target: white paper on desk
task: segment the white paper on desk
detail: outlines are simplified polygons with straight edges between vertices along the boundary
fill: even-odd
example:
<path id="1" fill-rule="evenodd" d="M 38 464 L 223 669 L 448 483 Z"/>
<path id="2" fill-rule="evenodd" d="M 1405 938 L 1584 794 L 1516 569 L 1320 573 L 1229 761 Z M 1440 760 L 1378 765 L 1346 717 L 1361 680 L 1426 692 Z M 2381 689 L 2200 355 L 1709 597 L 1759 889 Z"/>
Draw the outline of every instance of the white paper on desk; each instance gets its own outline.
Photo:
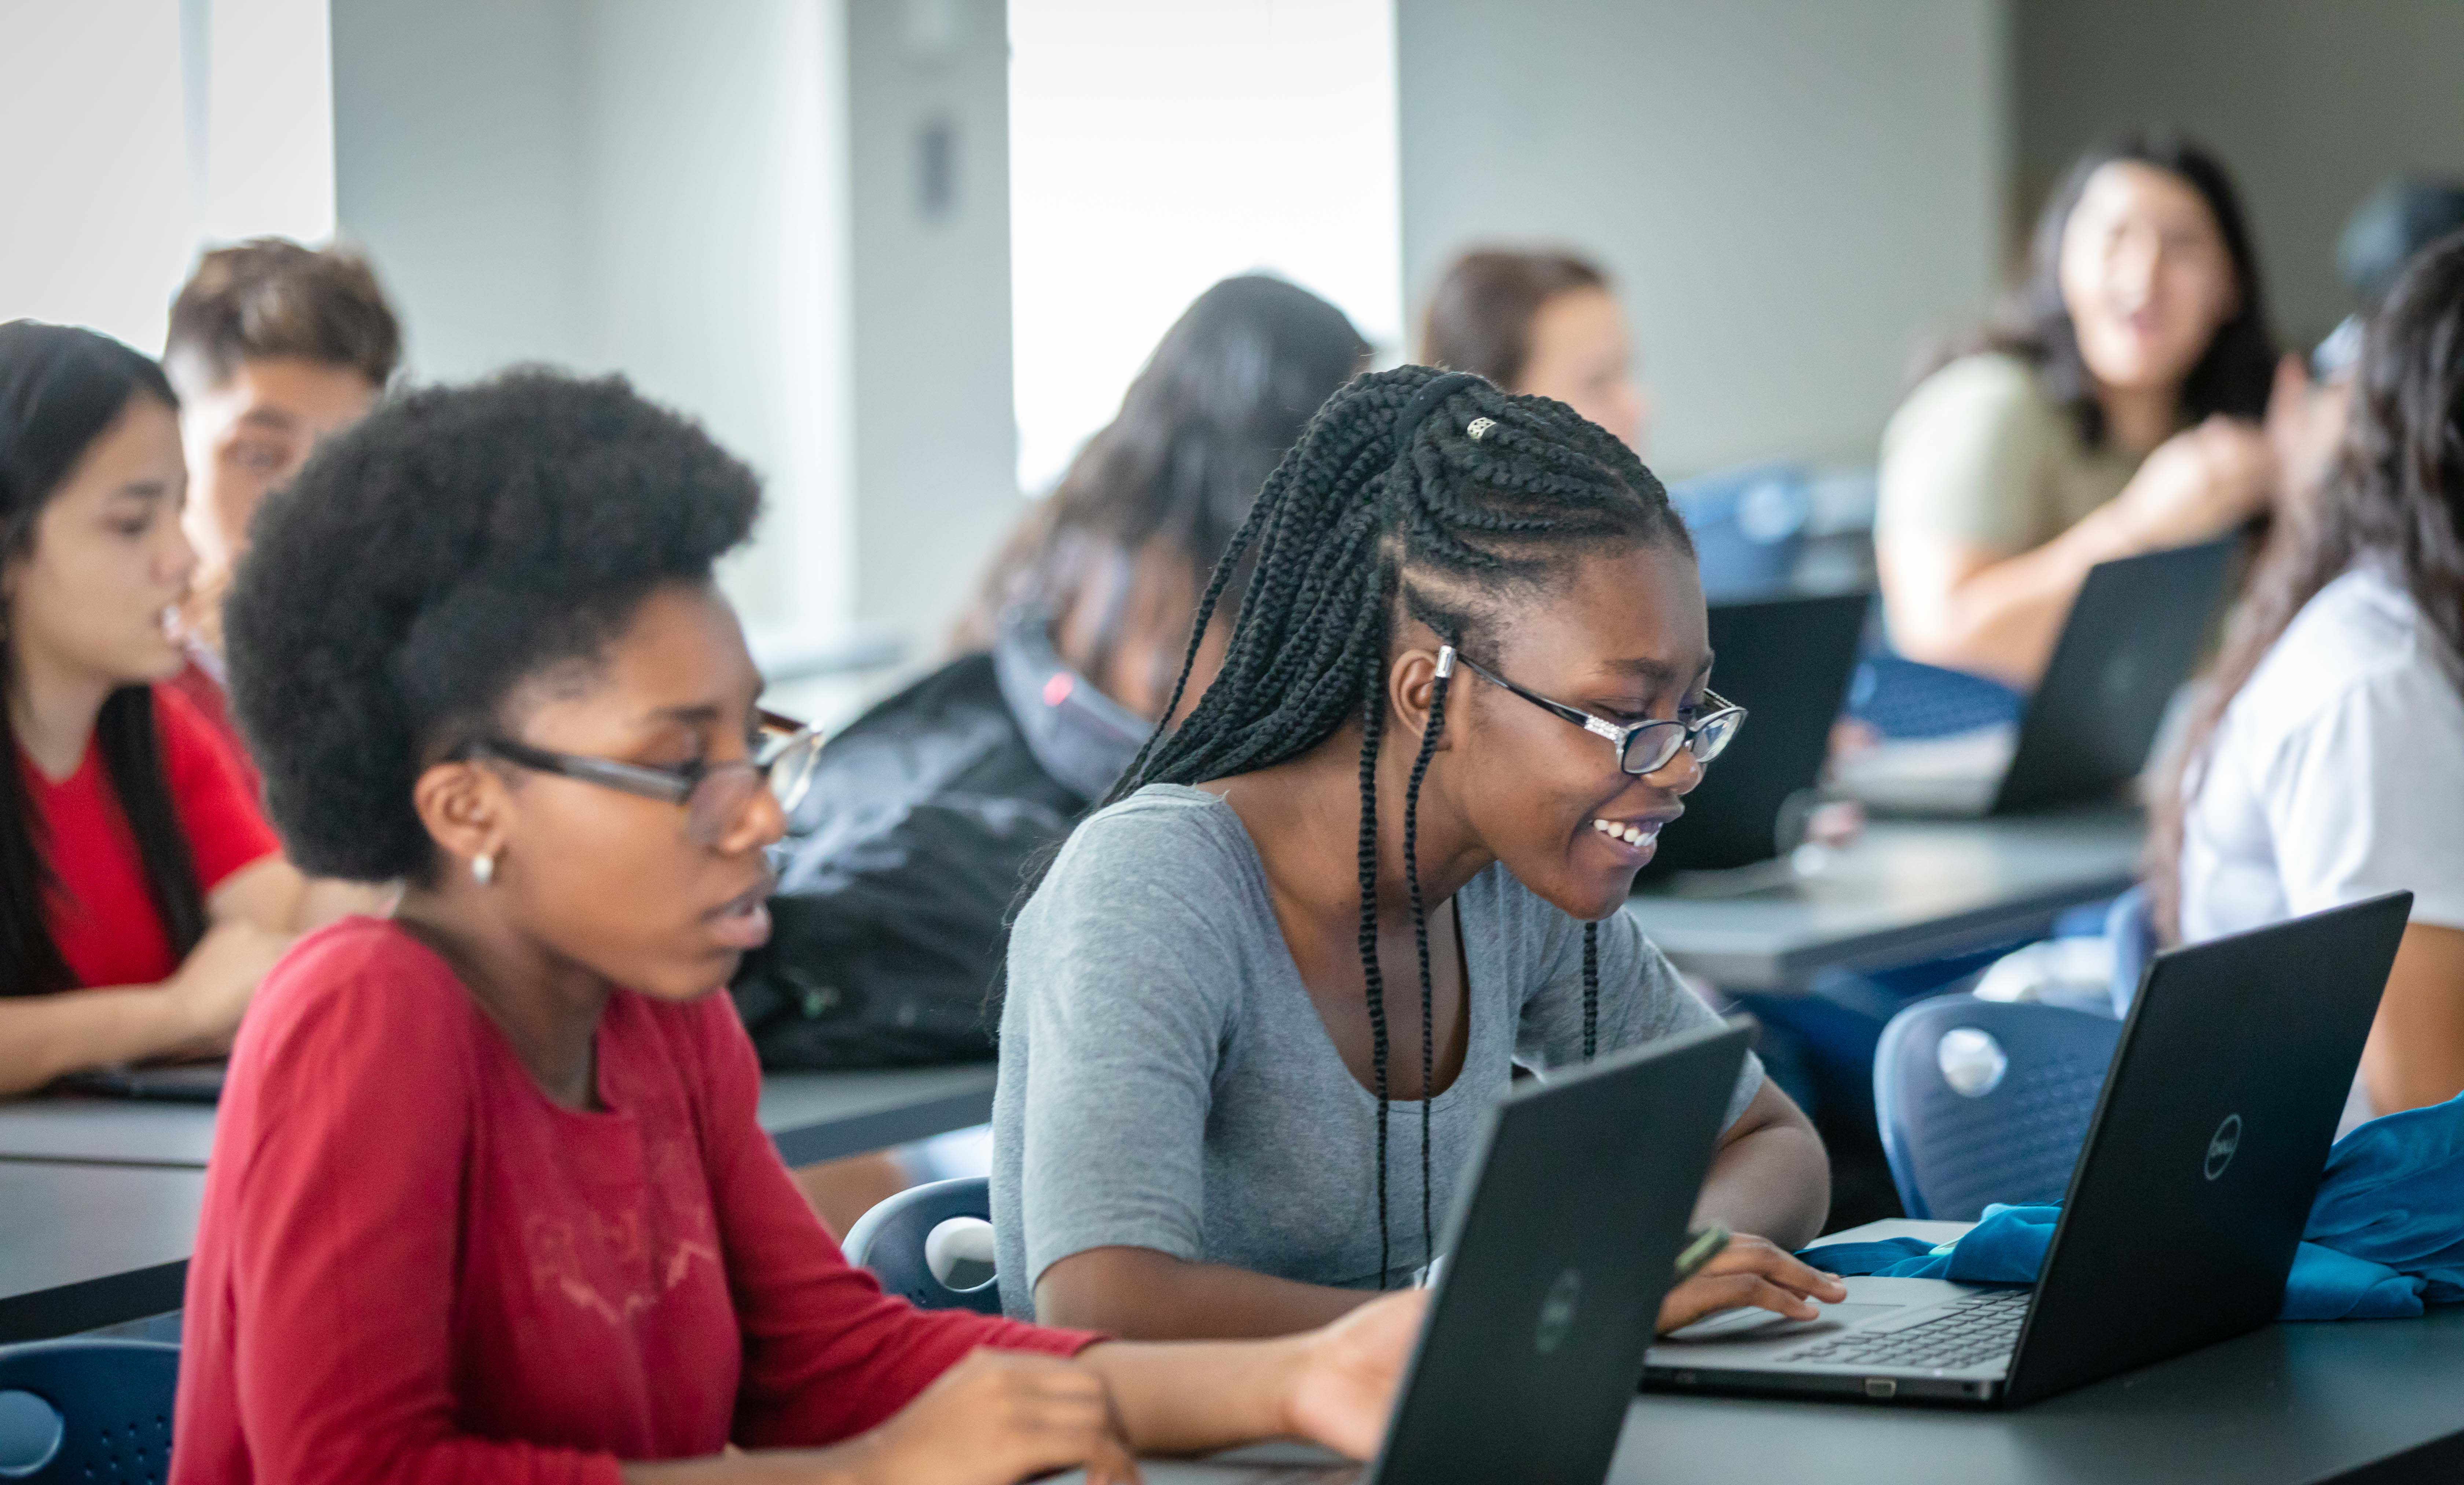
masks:
<path id="1" fill-rule="evenodd" d="M 1889 741 L 1838 759 L 1834 765 L 1834 783 L 1847 796 L 1877 804 L 1931 803 L 1957 795 L 1988 796 L 2008 768 L 2016 747 L 2017 724 L 2000 723 L 1938 738 Z"/>

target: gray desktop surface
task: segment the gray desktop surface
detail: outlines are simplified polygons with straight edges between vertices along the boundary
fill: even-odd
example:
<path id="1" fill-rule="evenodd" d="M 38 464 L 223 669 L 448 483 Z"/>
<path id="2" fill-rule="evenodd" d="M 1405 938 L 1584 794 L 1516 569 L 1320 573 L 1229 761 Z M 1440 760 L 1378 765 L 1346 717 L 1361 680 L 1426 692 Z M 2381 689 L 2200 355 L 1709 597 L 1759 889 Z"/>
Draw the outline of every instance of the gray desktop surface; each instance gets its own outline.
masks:
<path id="1" fill-rule="evenodd" d="M 1613 1485 L 1819 1480 L 1834 1485 L 2131 1485 L 2197 1480 L 2295 1485 L 2332 1480 L 2464 1480 L 2464 1306 L 2414 1319 L 2275 1324 L 2250 1335 L 2019 1409 L 1991 1412 L 1869 1406 L 1852 1402 L 1777 1401 L 1644 1395 L 1634 1405 L 1610 1476 Z"/>
<path id="2" fill-rule="evenodd" d="M 759 1118 L 791 1165 L 875 1150 L 987 1121 L 996 1069 L 990 1062 L 947 1067 L 832 1073 L 783 1073 L 765 1076 Z M 211 1150 L 215 1111 L 209 1105 L 161 1103 L 82 1096 L 61 1096 L 0 1102 L 0 1161 L 35 1161 L 203 1168 Z"/>
<path id="3" fill-rule="evenodd" d="M 2066 909 L 2123 892 L 2133 881 L 2145 830 L 2137 810 L 2118 806 L 2045 814 L 1953 821 L 1877 820 L 1815 872 L 1800 874 L 1783 860 L 1727 873 L 1684 875 L 1649 884 L 1624 909 L 1681 969 L 1724 988 L 1785 993 L 1799 989 L 1824 968 L 1867 968 L 1979 949 L 2040 934 Z"/>
<path id="4" fill-rule="evenodd" d="M 759 1119 L 789 1165 L 800 1165 L 881 1149 L 987 1122 L 990 1119 L 997 1064 L 984 1062 L 931 1068 L 824 1073 L 774 1073 L 764 1077 Z"/>
<path id="5" fill-rule="evenodd" d="M 179 1309 L 203 1192 L 202 1170 L 0 1161 L 0 1344 L 71 1334 Z"/>

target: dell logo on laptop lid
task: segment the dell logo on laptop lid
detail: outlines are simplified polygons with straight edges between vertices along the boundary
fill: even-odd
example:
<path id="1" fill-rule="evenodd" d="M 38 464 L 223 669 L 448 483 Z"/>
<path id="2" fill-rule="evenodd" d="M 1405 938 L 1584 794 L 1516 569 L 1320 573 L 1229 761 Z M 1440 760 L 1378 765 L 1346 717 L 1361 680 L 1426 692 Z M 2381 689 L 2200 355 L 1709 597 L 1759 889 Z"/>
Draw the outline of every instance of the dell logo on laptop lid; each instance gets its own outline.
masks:
<path id="1" fill-rule="evenodd" d="M 2238 1113 L 2228 1115 L 2215 1131 L 2208 1144 L 2204 1166 L 2205 1177 L 2210 1183 L 2219 1179 L 2233 1161 L 2242 1137 L 2243 1123 Z"/>
<path id="2" fill-rule="evenodd" d="M 1582 1289 L 1582 1274 L 1578 1269 L 1569 1268 L 1558 1276 L 1549 1291 L 1540 1309 L 1534 1338 L 1535 1351 L 1542 1356 L 1550 1356 L 1561 1345 L 1573 1325 Z"/>

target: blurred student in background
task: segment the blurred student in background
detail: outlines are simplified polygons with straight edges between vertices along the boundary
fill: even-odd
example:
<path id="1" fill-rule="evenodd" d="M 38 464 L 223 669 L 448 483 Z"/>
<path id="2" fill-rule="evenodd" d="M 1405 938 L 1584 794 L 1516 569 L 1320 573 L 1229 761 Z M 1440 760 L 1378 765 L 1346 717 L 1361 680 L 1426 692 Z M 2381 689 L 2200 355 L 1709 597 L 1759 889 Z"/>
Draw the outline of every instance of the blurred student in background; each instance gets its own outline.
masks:
<path id="1" fill-rule="evenodd" d="M 2343 435 L 2365 319 L 2381 305 L 2403 269 L 2422 250 L 2464 226 L 2464 184 L 2400 178 L 2386 182 L 2357 208 L 2340 235 L 2337 254 L 2339 271 L 2358 306 L 2311 352 L 2308 394 L 2290 409 L 2277 440 L 2287 499 L 2305 499 L 2325 483 Z M 2272 409 L 2271 425 L 2280 421 Z"/>
<path id="2" fill-rule="evenodd" d="M 2464 234 L 2433 247 L 2402 275 L 2363 334 L 2349 430 L 2336 468 L 2317 498 L 2289 515 L 2297 539 L 2275 543 L 2213 670 L 2158 814 L 2151 885 L 2160 921 L 2193 942 L 2403 888 L 2416 894 L 2411 918 L 2365 1053 L 2348 1121 L 2444 1100 L 2464 1090 Z"/>
<path id="3" fill-rule="evenodd" d="M 1566 404 L 1639 453 L 1644 449 L 1651 416 L 1650 398 L 1636 377 L 1631 336 L 1608 277 L 1594 262 L 1570 252 L 1485 248 L 1465 252 L 1448 267 L 1431 295 L 1424 313 L 1419 359 L 1422 364 L 1473 372 L 1512 392 L 1549 397 Z"/>
<path id="4" fill-rule="evenodd" d="M 1057 844 L 1127 765 L 1161 715 L 1187 648 L 1200 592 L 1265 480 L 1322 403 L 1366 366 L 1370 348 L 1339 309 L 1275 277 L 1243 275 L 1210 287 L 1166 333 L 1110 424 L 1091 437 L 1052 493 L 1031 510 L 992 565 L 975 607 L 957 628 L 958 657 L 878 705 L 831 741 L 789 842 L 770 945 L 749 956 L 735 991 L 765 1058 L 772 1066 L 816 1068 L 978 1059 L 993 1052 L 982 1008 L 1001 969 L 1010 908 L 1030 857 Z M 802 1172 L 806 1191 L 837 1230 L 909 1177 L 888 1159 L 863 1158 Z M 1201 647 L 1201 669 L 1219 662 L 1225 624 Z"/>
<path id="5" fill-rule="evenodd" d="M 74 1071 L 226 1047 L 259 980 L 321 903 L 285 861 L 222 737 L 166 682 L 186 663 L 174 620 L 198 563 L 181 524 L 186 483 L 174 390 L 156 363 L 117 342 L 82 329 L 18 321 L 0 326 L 0 662 L 6 662 L 0 742 L 11 756 L 0 771 L 0 1095 L 28 1092 Z"/>
<path id="6" fill-rule="evenodd" d="M 236 559 L 246 546 L 248 522 L 264 496 L 295 475 L 319 441 L 363 417 L 392 377 L 402 355 L 401 328 L 367 261 L 345 248 L 313 250 L 280 238 L 260 238 L 206 253 L 171 308 L 164 364 L 181 396 L 181 431 L 192 484 L 185 526 L 197 556 L 197 573 L 183 611 L 191 661 L 173 683 L 219 731 L 238 756 L 252 794 L 257 783 L 240 740 L 231 726 L 223 692 L 221 605 Z"/>
<path id="7" fill-rule="evenodd" d="M 2167 134 L 2143 134 L 2095 148 L 2076 163 L 2036 226 L 2029 277 L 1999 321 L 1915 388 L 1890 422 L 1881 446 L 1876 544 L 1891 641 L 1909 659 L 1983 675 L 2025 690 L 2038 679 L 2087 570 L 2102 561 L 2222 537 L 2268 510 L 2276 482 L 2277 457 L 2260 426 L 2277 371 L 2256 261 L 2237 196 L 2222 166 L 2203 148 Z"/>

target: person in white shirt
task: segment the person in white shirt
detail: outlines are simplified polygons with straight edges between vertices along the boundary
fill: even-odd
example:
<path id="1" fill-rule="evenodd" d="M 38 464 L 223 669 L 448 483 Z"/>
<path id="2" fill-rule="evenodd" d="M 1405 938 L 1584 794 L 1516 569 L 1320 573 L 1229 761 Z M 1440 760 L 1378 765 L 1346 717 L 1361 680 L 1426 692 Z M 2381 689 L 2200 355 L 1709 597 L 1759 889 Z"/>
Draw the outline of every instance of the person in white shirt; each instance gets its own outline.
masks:
<path id="1" fill-rule="evenodd" d="M 2348 1120 L 2443 1101 L 2464 1091 L 2464 233 L 2427 249 L 2403 275 L 2365 331 L 2352 416 L 2336 470 L 2255 576 L 2160 800 L 2151 887 L 2166 936 L 2192 942 L 2403 888 L 2416 894 L 2411 918 L 2365 1053 Z"/>

